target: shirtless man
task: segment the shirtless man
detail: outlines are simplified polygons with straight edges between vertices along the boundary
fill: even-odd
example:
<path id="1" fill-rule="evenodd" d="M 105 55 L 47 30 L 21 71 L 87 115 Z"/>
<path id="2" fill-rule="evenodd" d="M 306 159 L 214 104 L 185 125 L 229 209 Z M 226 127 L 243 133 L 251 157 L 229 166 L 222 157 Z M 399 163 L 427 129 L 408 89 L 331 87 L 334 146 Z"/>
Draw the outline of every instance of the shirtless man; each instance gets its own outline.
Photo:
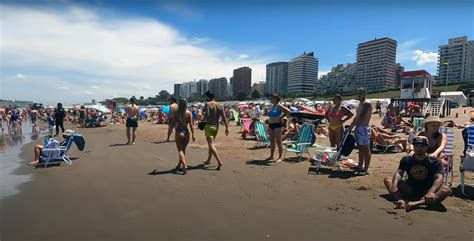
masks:
<path id="1" fill-rule="evenodd" d="M 37 110 L 33 109 L 31 109 L 30 113 L 30 117 L 32 128 L 32 132 L 35 133 L 37 132 L 37 126 L 36 121 L 37 123 L 38 115 Z"/>
<path id="2" fill-rule="evenodd" d="M 372 107 L 370 103 L 366 102 L 367 92 L 364 88 L 359 88 L 357 92 L 360 103 L 357 109 L 355 118 L 350 127 L 351 129 L 355 127 L 355 136 L 359 152 L 359 163 L 356 172 L 359 175 L 367 175 L 370 162 L 371 158 L 371 154 L 369 146 L 370 143 L 371 129 L 369 126 L 370 121 L 372 112 Z"/>
<path id="3" fill-rule="evenodd" d="M 178 110 L 178 104 L 176 104 L 176 98 L 172 97 L 169 98 L 170 102 L 170 110 L 168 118 L 168 130 L 167 137 L 166 141 L 168 142 L 170 141 L 170 137 L 174 126 L 175 126 L 174 122 L 175 120 L 174 116 L 175 114 Z"/>
<path id="4" fill-rule="evenodd" d="M 135 142 L 136 135 L 135 133 L 138 126 L 139 109 L 137 105 L 135 103 L 135 98 L 132 97 L 129 102 L 131 103 L 125 107 L 125 111 L 127 116 L 126 123 L 127 140 L 127 145 L 130 144 L 130 130 L 132 127 L 132 143 L 134 146 Z"/>
<path id="5" fill-rule="evenodd" d="M 2 137 L 4 133 L 4 120 L 6 120 L 6 114 L 5 109 L 0 109 L 0 126 L 2 133 Z"/>
<path id="6" fill-rule="evenodd" d="M 221 117 L 225 125 L 225 133 L 226 137 L 229 133 L 228 128 L 228 122 L 224 112 L 224 108 L 221 104 L 217 103 L 214 99 L 214 94 L 209 91 L 208 90 L 205 94 L 207 98 L 207 102 L 204 111 L 204 119 L 206 123 L 204 130 L 209 150 L 207 159 L 204 163 L 204 165 L 209 165 L 213 154 L 218 163 L 216 170 L 220 170 L 223 164 L 219 156 L 216 148 L 214 144 L 214 141 L 217 135 L 219 127 L 219 120 Z"/>

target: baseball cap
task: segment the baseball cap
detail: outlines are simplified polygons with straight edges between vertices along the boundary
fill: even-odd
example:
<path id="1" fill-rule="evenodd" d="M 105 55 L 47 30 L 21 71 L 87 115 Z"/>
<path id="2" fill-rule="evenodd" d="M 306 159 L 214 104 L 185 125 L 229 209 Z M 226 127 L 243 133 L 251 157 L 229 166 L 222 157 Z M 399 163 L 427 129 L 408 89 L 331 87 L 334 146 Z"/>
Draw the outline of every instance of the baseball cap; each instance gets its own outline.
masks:
<path id="1" fill-rule="evenodd" d="M 412 143 L 413 145 L 418 144 L 424 144 L 422 145 L 428 146 L 429 144 L 428 138 L 423 136 L 419 136 L 415 137 L 412 141 Z"/>

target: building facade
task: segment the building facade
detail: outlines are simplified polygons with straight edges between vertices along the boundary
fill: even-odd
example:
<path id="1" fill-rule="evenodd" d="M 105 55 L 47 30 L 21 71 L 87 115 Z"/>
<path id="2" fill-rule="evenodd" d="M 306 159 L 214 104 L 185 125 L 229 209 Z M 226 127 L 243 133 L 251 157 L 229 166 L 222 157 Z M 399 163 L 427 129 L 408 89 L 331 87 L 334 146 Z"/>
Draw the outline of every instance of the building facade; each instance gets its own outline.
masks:
<path id="1" fill-rule="evenodd" d="M 228 86 L 227 79 L 224 77 L 220 77 L 222 78 L 217 78 L 209 80 L 208 86 L 208 90 L 214 93 L 216 99 L 220 100 L 224 100 L 227 99 L 228 95 L 227 90 Z"/>
<path id="2" fill-rule="evenodd" d="M 367 89 L 368 92 L 388 90 L 387 89 L 395 88 L 397 84 L 397 72 L 396 57 L 397 41 L 389 38 L 384 38 L 378 39 L 358 44 L 357 53 L 355 84 L 356 88 L 362 87 Z"/>
<path id="3" fill-rule="evenodd" d="M 202 79 L 197 82 L 195 98 L 199 98 L 203 96 L 206 91 L 208 91 L 208 80 Z"/>
<path id="4" fill-rule="evenodd" d="M 265 92 L 266 83 L 265 81 L 261 81 L 257 83 L 255 83 L 253 84 L 252 89 L 252 93 L 256 90 L 262 98 L 264 96 Z"/>
<path id="5" fill-rule="evenodd" d="M 356 64 L 352 63 L 346 64 L 339 64 L 331 69 L 331 70 L 328 74 L 321 76 L 317 83 L 316 88 L 316 93 L 321 94 L 325 94 L 326 92 L 337 93 L 350 92 L 354 90 L 354 80 L 356 72 Z"/>
<path id="6" fill-rule="evenodd" d="M 467 81 L 474 81 L 474 40 L 468 41 L 467 35 L 461 37 L 453 38 L 448 40 L 448 44 L 439 46 L 438 56 L 438 66 L 437 70 L 438 74 L 437 83 L 457 83 Z"/>
<path id="7" fill-rule="evenodd" d="M 314 92 L 318 75 L 318 59 L 314 57 L 314 53 L 312 52 L 310 53 L 306 53 L 291 60 L 288 64 L 288 79 L 287 92 L 290 94 L 310 94 Z"/>
<path id="8" fill-rule="evenodd" d="M 234 69 L 233 71 L 233 75 L 231 83 L 232 85 L 233 93 L 233 97 L 235 97 L 239 96 L 239 93 L 242 92 L 245 94 L 245 97 L 249 97 L 251 93 L 251 85 L 252 80 L 251 78 L 252 72 L 251 68 L 247 67 L 240 67 L 242 68 Z"/>
<path id="9" fill-rule="evenodd" d="M 194 97 L 197 92 L 197 82 L 195 81 L 188 81 L 190 82 L 186 82 L 182 83 L 181 90 L 181 97 L 183 98 L 187 98 Z"/>
<path id="10" fill-rule="evenodd" d="M 182 84 L 177 83 L 175 84 L 174 85 L 174 91 L 173 96 L 177 99 L 181 98 L 181 92 Z"/>
<path id="11" fill-rule="evenodd" d="M 275 93 L 285 94 L 289 91 L 287 91 L 288 83 L 288 62 L 275 62 L 266 65 L 266 85 L 265 90 L 264 92 L 268 94 Z"/>

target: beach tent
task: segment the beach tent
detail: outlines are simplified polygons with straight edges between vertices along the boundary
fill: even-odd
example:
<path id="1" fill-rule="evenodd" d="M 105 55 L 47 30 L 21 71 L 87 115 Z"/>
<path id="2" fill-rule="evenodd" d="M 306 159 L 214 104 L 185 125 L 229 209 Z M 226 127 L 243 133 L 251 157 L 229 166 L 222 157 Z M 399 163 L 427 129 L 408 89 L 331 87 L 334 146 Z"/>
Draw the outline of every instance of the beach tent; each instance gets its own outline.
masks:
<path id="1" fill-rule="evenodd" d="M 442 98 L 446 98 L 451 100 L 452 101 L 456 102 L 461 106 L 466 106 L 467 104 L 467 98 L 462 91 L 453 91 L 451 92 L 441 92 L 440 95 Z"/>
<path id="2" fill-rule="evenodd" d="M 87 106 L 86 107 L 86 108 L 98 110 L 98 111 L 106 113 L 110 113 L 109 108 L 108 110 L 105 106 L 99 105 L 89 105 Z"/>

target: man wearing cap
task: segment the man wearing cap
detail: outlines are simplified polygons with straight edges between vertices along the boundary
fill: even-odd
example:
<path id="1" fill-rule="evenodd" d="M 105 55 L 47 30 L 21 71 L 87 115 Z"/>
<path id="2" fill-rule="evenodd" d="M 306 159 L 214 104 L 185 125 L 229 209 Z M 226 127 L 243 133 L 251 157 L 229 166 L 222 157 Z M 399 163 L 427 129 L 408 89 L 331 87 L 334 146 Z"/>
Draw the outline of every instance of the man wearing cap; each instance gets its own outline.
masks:
<path id="1" fill-rule="evenodd" d="M 418 136 L 413 139 L 412 143 L 414 147 L 414 154 L 403 157 L 400 161 L 398 169 L 395 173 L 392 178 L 388 177 L 384 178 L 384 183 L 387 189 L 394 200 L 395 208 L 403 208 L 409 211 L 423 205 L 430 206 L 441 203 L 444 199 L 452 194 L 451 189 L 443 185 L 444 173 L 444 169 L 440 159 L 437 157 L 428 156 L 427 151 L 429 144 L 428 138 L 422 136 Z M 403 173 L 407 173 L 408 179 L 402 180 Z"/>
<path id="2" fill-rule="evenodd" d="M 370 103 L 366 102 L 367 92 L 364 88 L 359 88 L 357 92 L 358 93 L 359 105 L 356 111 L 356 115 L 350 127 L 352 130 L 355 126 L 355 137 L 357 145 L 359 152 L 359 161 L 356 172 L 359 175 L 367 175 L 370 162 L 371 158 L 371 154 L 369 146 L 370 143 L 371 129 L 369 125 L 371 117 L 372 111 L 372 107 Z"/>
<path id="3" fill-rule="evenodd" d="M 34 146 L 34 156 L 35 154 L 34 160 L 28 163 L 30 165 L 35 165 L 39 163 L 44 146 L 39 144 Z M 65 147 L 67 144 L 68 139 L 69 139 L 74 132 L 75 131 L 70 130 L 66 130 L 66 131 L 62 133 L 64 140 L 58 144 L 62 147 Z"/>

